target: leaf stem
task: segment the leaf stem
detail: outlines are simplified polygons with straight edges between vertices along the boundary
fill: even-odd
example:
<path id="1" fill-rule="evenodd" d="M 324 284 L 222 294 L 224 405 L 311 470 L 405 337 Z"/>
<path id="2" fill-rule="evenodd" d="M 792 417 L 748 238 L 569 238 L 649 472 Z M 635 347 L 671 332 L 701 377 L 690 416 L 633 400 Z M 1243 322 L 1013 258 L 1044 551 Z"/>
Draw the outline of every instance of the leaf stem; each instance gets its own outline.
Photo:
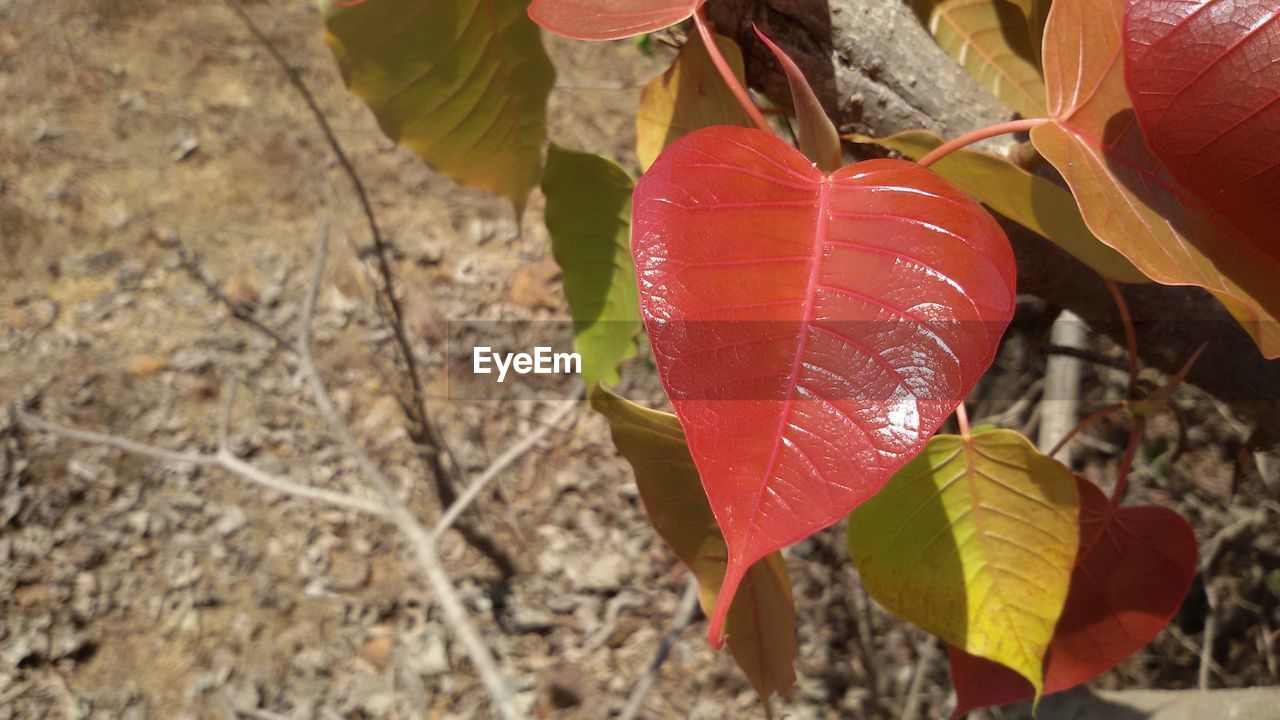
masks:
<path id="1" fill-rule="evenodd" d="M 1124 496 L 1127 486 L 1127 478 L 1132 468 L 1136 453 L 1141 443 L 1145 428 L 1146 418 L 1139 415 L 1134 418 L 1134 423 L 1131 429 L 1129 439 L 1124 453 L 1111 500 L 1112 507 L 1118 507 Z"/>
<path id="2" fill-rule="evenodd" d="M 972 143 L 1009 133 L 1026 132 L 1035 127 L 1048 121 L 1048 118 L 1034 118 L 997 123 L 978 129 L 946 142 L 928 153 L 918 161 L 921 166 L 928 167 L 947 155 Z"/>
<path id="3" fill-rule="evenodd" d="M 1117 306 L 1118 312 L 1122 321 L 1126 341 L 1128 356 L 1128 385 L 1127 396 L 1131 399 L 1136 397 L 1138 385 L 1139 363 L 1138 359 L 1136 334 L 1129 309 L 1118 284 L 1114 280 L 1106 279 L 1107 286 Z M 1200 354 L 1198 350 L 1192 361 Z"/>
<path id="4" fill-rule="evenodd" d="M 706 19 L 703 9 L 700 5 L 694 15 L 695 24 L 705 47 L 713 63 L 727 87 L 758 129 L 771 133 L 772 131 L 765 117 L 754 103 L 720 51 Z"/>
<path id="5" fill-rule="evenodd" d="M 1124 410 L 1127 406 L 1125 402 L 1113 402 L 1095 411 L 1080 421 L 1063 437 L 1059 440 L 1047 454 L 1050 458 L 1054 456 L 1075 436 L 1094 423 L 1117 412 Z"/>
<path id="6" fill-rule="evenodd" d="M 966 408 L 963 400 L 956 408 L 955 412 L 961 436 L 967 440 L 970 436 L 970 426 Z"/>

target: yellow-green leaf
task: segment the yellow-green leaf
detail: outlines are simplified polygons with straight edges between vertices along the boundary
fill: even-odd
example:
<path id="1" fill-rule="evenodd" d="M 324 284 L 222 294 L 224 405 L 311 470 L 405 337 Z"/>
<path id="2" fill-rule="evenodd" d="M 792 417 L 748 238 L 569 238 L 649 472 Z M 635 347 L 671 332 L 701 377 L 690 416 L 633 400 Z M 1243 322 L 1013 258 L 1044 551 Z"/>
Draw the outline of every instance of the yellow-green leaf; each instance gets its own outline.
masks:
<path id="1" fill-rule="evenodd" d="M 595 386 L 597 379 L 611 385 L 619 382 L 618 364 L 636 355 L 635 338 L 641 327 L 635 276 L 629 249 L 631 198 L 634 182 L 624 170 L 611 161 L 596 155 L 565 150 L 553 144 L 549 149 L 541 187 L 546 197 L 545 221 L 552 238 L 553 255 L 562 269 L 565 293 L 574 319 L 575 343 L 582 360 L 582 373 L 587 389 Z"/>
<path id="2" fill-rule="evenodd" d="M 543 48 L 537 27 L 527 18 L 525 0 L 375 0 L 348 5 L 322 0 L 327 26 L 326 38 L 349 88 L 369 105 L 386 135 L 417 153 L 428 165 L 460 183 L 509 197 L 521 211 L 530 190 L 538 184 L 545 133 L 546 101 L 554 81 L 554 70 Z"/>
<path id="3" fill-rule="evenodd" d="M 691 32 L 676 58 L 668 69 L 651 80 L 642 90 L 636 116 L 637 142 L 637 158 L 642 170 L 646 170 L 665 148 L 678 139 L 695 130 L 716 125 L 752 126 L 750 120 L 718 73 L 698 33 Z M 742 52 L 736 43 L 727 37 L 715 35 L 716 44 L 739 80 L 745 84 Z"/>
<path id="4" fill-rule="evenodd" d="M 930 9 L 927 25 L 939 45 L 989 91 L 1027 118 L 1042 117 L 1047 114 L 1044 83 L 1038 65 L 1027 13 L 1008 0 L 945 0 Z"/>
<path id="5" fill-rule="evenodd" d="M 1150 280 L 1119 253 L 1101 242 L 1089 231 L 1070 192 L 1048 180 L 1028 172 L 1007 159 L 980 151 L 961 149 L 942 158 L 931 166 L 933 170 L 998 213 L 1047 238 L 1104 277 L 1127 283 L 1146 283 Z M 942 139 L 930 131 L 912 130 L 881 138 L 853 135 L 845 136 L 854 142 L 879 144 L 917 161 L 942 143 Z"/>
<path id="6" fill-rule="evenodd" d="M 899 471 L 880 492 L 849 515 L 848 548 L 869 593 L 893 613 L 937 635 L 951 645 L 1006 666 L 1030 680 L 1038 698 L 1043 686 L 1043 659 L 1065 602 L 1077 550 L 1079 533 L 1077 484 L 1069 468 L 1038 452 L 1023 436 L 1011 430 L 994 430 L 968 436 L 935 436 L 920 456 Z"/>
<path id="7" fill-rule="evenodd" d="M 705 613 L 711 612 L 727 566 L 727 548 L 703 490 L 680 425 L 675 415 L 645 408 L 598 387 L 591 395 L 592 406 L 609 420 L 614 443 L 632 465 L 642 500 L 655 528 L 677 556 L 695 574 L 700 586 L 700 603 Z M 735 660 L 759 695 L 766 700 L 775 692 L 786 696 L 795 682 L 794 661 L 796 655 L 795 612 L 789 577 L 779 552 L 775 552 L 751 567 L 735 596 L 726 621 L 727 644 Z"/>

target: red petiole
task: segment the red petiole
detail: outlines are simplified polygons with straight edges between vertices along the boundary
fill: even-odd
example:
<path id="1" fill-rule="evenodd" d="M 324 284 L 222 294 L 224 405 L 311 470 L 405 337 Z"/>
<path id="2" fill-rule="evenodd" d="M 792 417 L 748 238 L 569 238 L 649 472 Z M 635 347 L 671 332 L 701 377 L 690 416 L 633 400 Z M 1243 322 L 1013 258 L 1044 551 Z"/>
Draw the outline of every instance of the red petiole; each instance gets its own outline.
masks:
<path id="1" fill-rule="evenodd" d="M 927 154 L 918 161 L 920 165 L 928 167 L 947 155 L 970 144 L 1008 133 L 1026 132 L 1039 125 L 1049 121 L 1045 118 L 1035 118 L 998 123 L 981 128 L 944 143 Z"/>
<path id="2" fill-rule="evenodd" d="M 713 63 L 726 85 L 757 128 L 766 132 L 772 132 L 766 119 L 760 110 L 751 99 L 747 91 L 739 81 L 718 47 L 705 16 L 704 10 L 700 6 L 695 12 L 694 16 L 695 24 L 705 47 Z"/>

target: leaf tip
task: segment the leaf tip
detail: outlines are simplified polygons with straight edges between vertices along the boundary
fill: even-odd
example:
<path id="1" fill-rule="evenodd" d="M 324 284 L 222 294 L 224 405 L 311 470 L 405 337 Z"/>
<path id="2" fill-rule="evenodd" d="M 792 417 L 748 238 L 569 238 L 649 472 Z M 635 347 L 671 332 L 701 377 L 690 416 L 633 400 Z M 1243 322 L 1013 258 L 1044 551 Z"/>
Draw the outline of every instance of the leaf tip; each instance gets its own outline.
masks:
<path id="1" fill-rule="evenodd" d="M 712 648 L 718 651 L 723 649 L 727 637 L 724 631 L 724 626 L 736 592 L 751 564 L 743 561 L 741 557 L 731 552 L 722 582 L 718 590 L 708 632 L 708 642 Z"/>

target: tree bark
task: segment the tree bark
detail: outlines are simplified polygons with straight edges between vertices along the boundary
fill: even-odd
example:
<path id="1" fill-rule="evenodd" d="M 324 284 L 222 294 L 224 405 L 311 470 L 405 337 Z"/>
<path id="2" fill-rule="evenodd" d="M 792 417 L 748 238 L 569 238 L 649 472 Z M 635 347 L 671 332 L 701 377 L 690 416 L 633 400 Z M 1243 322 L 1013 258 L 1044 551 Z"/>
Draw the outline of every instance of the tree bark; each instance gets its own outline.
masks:
<path id="1" fill-rule="evenodd" d="M 940 49 L 903 0 L 716 0 L 705 7 L 720 32 L 735 38 L 743 48 L 749 82 L 781 106 L 790 105 L 786 81 L 768 50 L 754 37 L 753 23 L 793 55 L 842 131 L 881 136 L 912 128 L 929 128 L 948 138 L 1013 116 L 1011 111 L 983 89 Z M 1280 361 L 1265 361 L 1250 337 L 1214 298 L 1200 288 L 1153 285 L 1129 285 L 1124 290 L 1137 324 L 1139 353 L 1145 363 L 1169 375 L 1177 371 L 1202 343 L 1210 343 L 1187 380 L 1229 405 L 1237 415 L 1257 429 L 1254 441 L 1263 449 L 1280 441 Z M 1076 313 L 1097 330 L 1124 344 L 1123 332 L 1106 286 L 1092 270 L 1040 237 L 1006 222 L 1018 261 L 1019 290 Z"/>

